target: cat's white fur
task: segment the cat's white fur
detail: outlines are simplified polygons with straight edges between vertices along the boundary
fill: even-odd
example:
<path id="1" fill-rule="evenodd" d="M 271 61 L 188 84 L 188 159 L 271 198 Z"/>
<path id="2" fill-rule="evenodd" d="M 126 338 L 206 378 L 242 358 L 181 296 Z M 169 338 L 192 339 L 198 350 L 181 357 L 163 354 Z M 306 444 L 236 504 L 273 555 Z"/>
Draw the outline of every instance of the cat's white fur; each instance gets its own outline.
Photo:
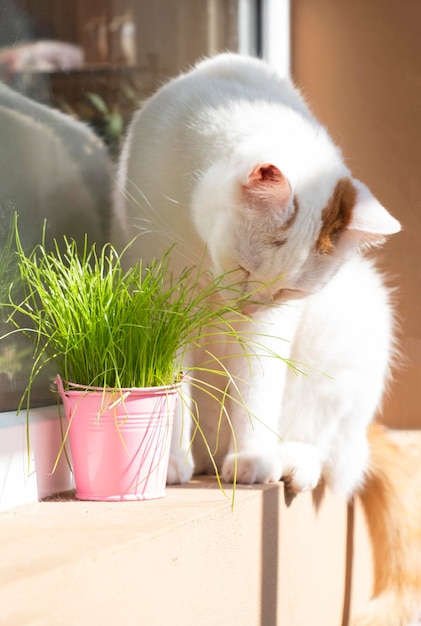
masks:
<path id="1" fill-rule="evenodd" d="M 282 360 L 255 355 L 253 359 L 239 356 L 238 347 L 229 342 L 213 347 L 238 382 L 239 392 L 251 413 L 235 401 L 227 401 L 227 410 L 236 435 L 235 441 L 224 421 L 215 458 L 225 480 L 248 483 L 286 480 L 295 492 L 315 488 L 322 475 L 331 487 L 349 496 L 362 483 L 368 462 L 367 426 L 380 406 L 393 350 L 393 318 L 387 290 L 372 262 L 364 258 L 360 250 L 399 230 L 400 226 L 363 185 L 354 179 L 324 127 L 313 117 L 299 93 L 289 81 L 280 79 L 268 66 L 257 60 L 228 53 L 206 60 L 161 88 L 134 118 L 123 151 L 117 180 L 115 236 L 122 245 L 143 232 L 130 252 L 148 262 L 175 244 L 172 256 L 175 273 L 192 264 L 202 263 L 216 275 L 238 268 L 246 291 L 255 291 L 247 331 L 269 350 L 302 364 L 306 374 L 297 375 Z M 194 472 L 212 471 L 208 451 L 197 436 L 193 457 L 186 454 L 190 432 L 176 423 L 168 482 L 186 482 Z M 193 391 L 199 404 L 201 426 L 211 446 L 215 440 L 220 408 L 207 394 Z M 336 210 L 344 212 L 334 227 L 325 212 L 336 196 Z M 207 375 L 211 384 L 226 384 L 222 377 Z M 190 357 L 201 362 L 198 350 Z"/>

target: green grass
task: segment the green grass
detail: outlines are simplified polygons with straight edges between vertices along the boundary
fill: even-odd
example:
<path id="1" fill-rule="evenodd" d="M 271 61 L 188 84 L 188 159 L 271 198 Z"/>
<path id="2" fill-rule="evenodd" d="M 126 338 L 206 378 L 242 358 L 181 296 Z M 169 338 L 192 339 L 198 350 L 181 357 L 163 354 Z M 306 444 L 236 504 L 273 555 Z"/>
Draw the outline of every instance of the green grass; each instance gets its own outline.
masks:
<path id="1" fill-rule="evenodd" d="M 233 305 L 224 304 L 217 295 L 225 286 L 222 278 L 204 280 L 200 266 L 187 269 L 175 279 L 170 270 L 170 253 L 146 267 L 140 262 L 125 272 L 122 266 L 124 255 L 119 255 L 113 246 L 108 244 L 99 249 L 86 239 L 81 249 L 74 240 L 55 241 L 51 252 L 41 243 L 29 252 L 24 251 L 15 221 L 15 247 L 20 275 L 18 279 L 20 289 L 18 298 L 12 286 L 9 292 L 9 301 L 2 307 L 10 311 L 8 320 L 16 329 L 10 332 L 22 332 L 34 342 L 34 354 L 32 370 L 26 393 L 29 397 L 32 382 L 47 363 L 53 360 L 63 380 L 83 385 L 110 388 L 147 387 L 172 384 L 181 379 L 183 362 L 186 350 L 191 346 L 212 339 L 211 334 L 224 331 L 239 339 L 233 329 L 232 318 L 243 318 Z M 244 296 L 238 294 L 237 301 L 237 305 Z"/>

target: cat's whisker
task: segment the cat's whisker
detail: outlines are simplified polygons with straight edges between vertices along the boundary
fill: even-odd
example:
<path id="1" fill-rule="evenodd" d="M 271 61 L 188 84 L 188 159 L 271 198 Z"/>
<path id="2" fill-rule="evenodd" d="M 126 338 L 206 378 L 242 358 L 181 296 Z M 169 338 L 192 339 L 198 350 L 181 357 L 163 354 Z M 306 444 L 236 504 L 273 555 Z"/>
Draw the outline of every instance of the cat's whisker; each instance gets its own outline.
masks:
<path id="1" fill-rule="evenodd" d="M 133 180 L 129 179 L 127 182 L 140 196 L 141 199 L 145 202 L 148 207 L 153 208 L 152 205 L 140 187 L 136 184 L 135 184 Z M 137 196 L 132 193 L 131 195 L 130 193 L 130 198 L 136 201 L 140 205 L 139 199 L 138 201 L 136 197 Z"/>
<path id="2" fill-rule="evenodd" d="M 136 206 L 140 206 L 140 203 L 136 196 L 130 193 L 127 188 L 122 188 L 124 189 L 119 190 L 120 195 L 124 200 L 128 201 Z"/>
<path id="3" fill-rule="evenodd" d="M 174 199 L 163 193 L 161 193 L 161 196 L 170 202 L 178 205 L 181 204 L 178 200 Z"/>

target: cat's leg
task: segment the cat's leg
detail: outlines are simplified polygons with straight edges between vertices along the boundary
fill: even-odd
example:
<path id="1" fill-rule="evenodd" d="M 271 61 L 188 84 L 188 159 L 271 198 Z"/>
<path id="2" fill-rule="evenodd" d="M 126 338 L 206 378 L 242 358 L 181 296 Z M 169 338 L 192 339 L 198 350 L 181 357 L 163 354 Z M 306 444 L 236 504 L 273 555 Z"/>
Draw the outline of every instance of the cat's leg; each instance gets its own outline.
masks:
<path id="1" fill-rule="evenodd" d="M 226 425 L 224 419 L 224 399 L 229 379 L 222 365 L 224 350 L 224 339 L 221 334 L 221 340 L 204 346 L 191 348 L 184 363 L 186 373 L 183 381 L 174 424 L 167 482 L 173 484 L 187 482 L 194 474 L 213 473 L 225 454 L 228 447 Z"/>
<path id="2" fill-rule="evenodd" d="M 174 420 L 167 477 L 167 484 L 182 484 L 189 481 L 193 475 L 194 467 L 194 463 L 190 448 L 192 425 L 190 413 L 183 404 L 185 395 L 180 400 L 179 398 Z"/>
<path id="3" fill-rule="evenodd" d="M 301 305 L 295 303 L 284 307 L 261 312 L 250 323 L 247 329 L 248 345 L 245 354 L 231 354 L 229 362 L 234 381 L 228 405 L 231 434 L 228 452 L 222 466 L 222 477 L 225 481 L 249 484 L 279 481 L 282 475 L 282 464 L 279 452 L 279 420 L 288 366 L 283 359 L 288 359 L 290 353 L 291 341 L 294 335 Z"/>
<path id="4" fill-rule="evenodd" d="M 167 484 L 182 484 L 190 480 L 194 471 L 194 465 L 193 456 L 191 450 L 192 424 L 192 417 L 194 408 L 191 400 L 191 385 L 188 379 L 184 379 L 182 383 L 174 418 L 169 461 L 167 476 Z"/>
<path id="5" fill-rule="evenodd" d="M 288 386 L 290 393 L 285 402 L 282 415 L 284 419 L 281 427 L 285 440 L 280 446 L 280 452 L 283 468 L 283 479 L 294 493 L 314 488 L 322 476 L 330 488 L 337 493 L 349 497 L 362 485 L 369 460 L 369 448 L 367 440 L 367 426 L 373 418 L 380 395 L 380 382 L 371 377 L 371 384 L 367 388 L 365 382 L 368 377 L 367 372 L 352 371 L 351 367 L 347 367 L 342 373 L 337 367 L 335 377 L 326 376 L 316 371 L 309 371 L 307 376 L 289 377 Z"/>
<path id="6" fill-rule="evenodd" d="M 228 482 L 236 482 L 245 484 L 275 482 L 280 480 L 282 473 L 282 464 L 277 450 L 279 439 L 277 432 L 277 417 L 281 409 L 281 400 L 277 394 L 280 387 L 279 383 L 284 376 L 283 365 L 279 363 L 272 363 L 271 368 L 271 377 L 267 374 L 258 378 L 251 375 L 248 388 L 244 389 L 239 385 L 241 397 L 237 400 L 245 406 L 230 404 L 229 418 L 230 422 L 230 441 L 227 454 L 223 462 L 221 474 L 223 479 Z M 260 364 L 256 359 L 250 365 L 257 371 Z"/>
<path id="7" fill-rule="evenodd" d="M 323 478 L 331 489 L 348 497 L 363 483 L 369 460 L 369 447 L 367 441 L 367 428 L 379 408 L 389 369 L 389 363 L 393 350 L 393 322 L 387 294 L 371 266 L 359 261 L 342 269 L 322 291 L 308 299 L 296 337 L 292 357 L 301 363 L 307 376 L 288 376 L 288 390 L 282 412 L 281 433 L 288 442 L 298 441 L 313 445 L 319 453 Z M 292 467 L 290 483 L 297 491 L 301 482 L 294 479 L 294 467 Z M 303 461 L 296 460 L 295 467 L 304 467 L 308 460 L 304 455 Z M 300 474 L 296 468 L 295 477 Z"/>
<path id="8" fill-rule="evenodd" d="M 326 461 L 323 472 L 326 482 L 333 491 L 349 498 L 363 485 L 369 462 L 370 451 L 367 436 L 367 431 L 368 425 L 374 414 L 374 410 L 367 411 L 367 419 L 355 424 L 355 420 L 349 419 L 345 419 L 342 424 L 341 437 L 337 439 Z M 359 407 L 362 413 L 362 407 Z"/>

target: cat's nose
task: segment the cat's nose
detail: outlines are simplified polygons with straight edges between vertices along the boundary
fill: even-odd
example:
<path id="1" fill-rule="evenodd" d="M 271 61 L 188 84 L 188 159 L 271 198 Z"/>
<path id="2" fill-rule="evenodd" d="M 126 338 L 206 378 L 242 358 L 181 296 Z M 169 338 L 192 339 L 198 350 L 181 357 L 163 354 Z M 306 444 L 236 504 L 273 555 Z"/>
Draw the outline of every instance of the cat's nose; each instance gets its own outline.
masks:
<path id="1" fill-rule="evenodd" d="M 246 303 L 241 309 L 241 313 L 242 313 L 247 316 L 251 316 L 255 313 L 262 307 L 261 303 L 255 303 Z"/>

